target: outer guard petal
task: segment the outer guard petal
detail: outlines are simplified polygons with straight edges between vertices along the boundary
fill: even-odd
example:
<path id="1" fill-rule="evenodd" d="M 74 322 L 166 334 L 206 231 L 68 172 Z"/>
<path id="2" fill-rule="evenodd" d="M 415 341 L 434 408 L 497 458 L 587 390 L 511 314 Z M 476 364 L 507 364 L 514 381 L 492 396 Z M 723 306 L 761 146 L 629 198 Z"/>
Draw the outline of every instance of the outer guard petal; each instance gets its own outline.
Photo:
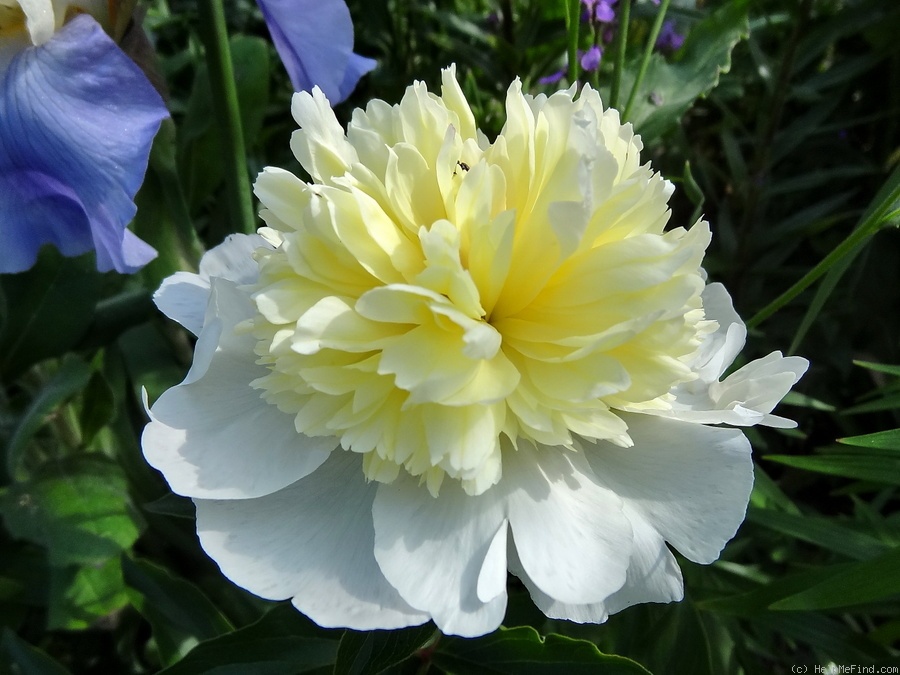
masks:
<path id="1" fill-rule="evenodd" d="M 499 490 L 493 489 L 476 497 L 468 496 L 456 481 L 445 481 L 437 498 L 410 476 L 402 475 L 392 483 L 379 485 L 373 507 L 375 534 L 375 557 L 384 575 L 410 605 L 430 614 L 443 633 L 470 637 L 491 632 L 499 626 L 505 613 L 507 598 L 505 587 L 497 594 L 497 566 L 506 566 L 505 556 L 492 544 L 505 523 Z M 479 598 L 479 589 L 482 597 L 493 597 L 487 603 Z"/>
<path id="2" fill-rule="evenodd" d="M 622 504 L 617 495 L 594 480 L 591 470 L 580 454 L 559 448 L 542 447 L 536 450 L 530 443 L 520 442 L 517 450 L 504 454 L 504 474 L 500 487 L 505 487 L 509 493 L 509 518 L 518 557 L 528 575 L 543 592 L 558 601 L 566 603 L 585 603 L 602 601 L 623 586 L 633 545 L 632 526 L 622 511 Z"/>
<path id="3" fill-rule="evenodd" d="M 542 591 L 529 576 L 522 565 L 514 546 L 509 549 L 509 568 L 527 587 L 537 607 L 549 617 L 581 623 L 602 623 L 612 614 L 635 604 L 649 602 L 664 603 L 683 599 L 683 584 L 681 572 L 674 557 L 667 548 L 663 538 L 625 505 L 624 512 L 631 522 L 634 533 L 634 546 L 628 569 L 625 585 L 603 601 L 591 603 L 566 603 L 556 600 Z"/>
<path id="4" fill-rule="evenodd" d="M 0 85 L 0 173 L 29 172 L 28 184 L 18 186 L 23 192 L 0 199 L 0 212 L 5 220 L 12 204 L 26 205 L 42 193 L 48 197 L 39 211 L 24 209 L 14 215 L 16 239 L 9 224 L 0 229 L 0 271 L 22 270 L 33 264 L 39 246 L 72 237 L 77 244 L 68 250 L 83 252 L 89 238 L 97 252 L 97 267 L 102 271 L 133 272 L 156 256 L 154 251 L 134 237 L 126 236 L 125 228 L 137 210 L 132 200 L 144 177 L 152 140 L 168 110 L 143 73 L 113 42 L 91 17 L 77 16 L 42 46 L 24 50 L 12 60 Z M 14 259 L 7 260 L 7 241 L 16 241 Z M 58 189 L 56 198 L 46 194 L 54 187 Z M 38 227 L 33 226 L 39 217 L 46 221 Z"/>
<path id="5" fill-rule="evenodd" d="M 353 54 L 353 26 L 348 8 L 343 0 L 257 0 L 277 50 L 296 91 L 309 91 L 319 85 L 333 106 L 345 99 L 355 86 L 359 78 L 374 67 L 375 62 Z"/>
<path id="6" fill-rule="evenodd" d="M 635 445 L 629 449 L 602 442 L 592 444 L 582 441 L 586 456 L 598 480 L 618 495 L 637 519 L 641 518 L 684 555 L 695 562 L 707 564 L 717 559 L 723 547 L 734 535 L 744 518 L 753 482 L 753 469 L 750 444 L 740 431 L 705 426 L 647 415 L 623 415 Z"/>
<path id="7" fill-rule="evenodd" d="M 374 536 L 371 511 L 377 484 L 367 484 L 363 475 L 360 456 L 338 450 L 312 474 L 273 494 L 250 500 L 196 500 L 198 531 L 203 547 L 232 581 L 260 596 L 273 599 L 293 598 L 293 604 L 322 627 L 346 627 L 358 630 L 391 629 L 424 623 L 430 616 L 409 607 L 382 574 L 373 556 Z"/>
<path id="8" fill-rule="evenodd" d="M 334 439 L 306 437 L 296 432 L 292 416 L 284 413 L 262 399 L 259 391 L 252 388 L 250 382 L 266 373 L 265 367 L 256 365 L 252 335 L 235 335 L 234 326 L 253 312 L 252 303 L 227 280 L 214 279 L 207 316 L 196 347 L 194 364 L 183 383 L 167 390 L 151 408 L 151 421 L 145 428 L 141 442 L 147 461 L 162 472 L 175 493 L 206 499 L 245 499 L 272 493 L 311 473 L 325 460 L 335 444 Z"/>

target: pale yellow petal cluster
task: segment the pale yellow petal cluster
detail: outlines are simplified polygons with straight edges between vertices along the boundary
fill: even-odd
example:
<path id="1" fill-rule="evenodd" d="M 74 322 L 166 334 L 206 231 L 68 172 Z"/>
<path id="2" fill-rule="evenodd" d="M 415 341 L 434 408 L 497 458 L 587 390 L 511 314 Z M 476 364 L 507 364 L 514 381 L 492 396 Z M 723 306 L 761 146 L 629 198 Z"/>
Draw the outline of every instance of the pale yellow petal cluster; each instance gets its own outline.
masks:
<path id="1" fill-rule="evenodd" d="M 308 185 L 286 171 L 267 169 L 255 184 L 267 226 L 262 233 L 276 248 L 259 251 L 260 277 L 252 292 L 259 313 L 247 328 L 257 340 L 256 354 L 270 372 L 254 382 L 266 400 L 293 416 L 299 434 L 337 437 L 344 449 L 363 454 L 367 478 L 388 483 L 402 470 L 422 478 L 435 495 L 445 475 L 460 480 L 467 493 L 480 494 L 501 479 L 503 453 L 514 452 L 518 439 L 575 449 L 573 435 L 630 446 L 629 429 L 616 410 L 666 409 L 671 387 L 696 377 L 688 365 L 704 334 L 714 327 L 704 320 L 700 295 L 704 285 L 701 262 L 710 237 L 707 223 L 665 231 L 671 185 L 640 161 L 641 142 L 612 110 L 603 110 L 598 94 L 587 86 L 576 99 L 574 89 L 536 98 L 522 93 L 519 81 L 511 86 L 506 100 L 507 122 L 493 143 L 480 133 L 451 67 L 444 74 L 440 97 L 417 82 L 394 107 L 377 100 L 355 113 L 345 134 L 320 91 L 296 94 L 292 111 L 300 127 L 292 139 L 292 150 L 314 181 Z"/>

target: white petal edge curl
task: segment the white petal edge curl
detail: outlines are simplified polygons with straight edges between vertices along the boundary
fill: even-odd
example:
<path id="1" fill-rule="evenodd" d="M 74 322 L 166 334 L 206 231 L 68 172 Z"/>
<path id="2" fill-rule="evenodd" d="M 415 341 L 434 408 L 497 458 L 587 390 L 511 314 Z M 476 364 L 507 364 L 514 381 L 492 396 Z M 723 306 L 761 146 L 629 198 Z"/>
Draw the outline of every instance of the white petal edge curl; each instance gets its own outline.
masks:
<path id="1" fill-rule="evenodd" d="M 720 382 L 720 378 L 738 355 L 746 340 L 746 327 L 734 309 L 729 294 L 722 284 L 712 283 L 703 290 L 703 300 L 706 317 L 719 323 L 718 329 L 704 340 L 692 365 L 699 379 L 675 387 L 672 392 L 674 396 L 671 410 L 647 412 L 653 414 L 699 424 L 729 424 L 735 426 L 761 425 L 779 428 L 794 428 L 797 422 L 770 413 L 806 371 L 809 364 L 806 359 L 794 356 L 784 357 L 777 351 L 747 364 Z"/>
<path id="2" fill-rule="evenodd" d="M 199 264 L 199 274 L 178 272 L 166 278 L 153 296 L 156 306 L 168 317 L 198 336 L 203 328 L 203 322 L 210 293 L 210 279 L 214 277 L 224 278 L 237 284 L 247 284 L 255 282 L 258 277 L 258 268 L 252 254 L 259 247 L 270 247 L 260 235 L 233 234 L 227 237 L 222 243 L 204 254 Z"/>
<path id="3" fill-rule="evenodd" d="M 635 446 L 625 449 L 605 442 L 581 442 L 585 455 L 598 480 L 618 495 L 626 505 L 631 519 L 640 518 L 686 557 L 699 564 L 708 564 L 716 560 L 727 542 L 731 539 L 744 519 L 753 483 L 753 466 L 749 442 L 740 430 L 710 427 L 648 415 L 623 414 Z"/>
<path id="4" fill-rule="evenodd" d="M 374 535 L 371 512 L 377 484 L 366 482 L 361 469 L 361 458 L 353 453 L 337 451 L 312 474 L 275 493 L 249 500 L 196 500 L 198 533 L 203 547 L 230 580 L 259 596 L 276 600 L 291 598 L 295 607 L 322 627 L 347 627 L 356 630 L 394 629 L 426 622 L 431 617 L 410 607 L 382 575 L 373 555 Z"/>
<path id="5" fill-rule="evenodd" d="M 456 481 L 445 481 L 437 498 L 410 476 L 402 475 L 392 483 L 378 485 L 372 513 L 375 530 L 375 557 L 382 572 L 407 603 L 422 611 L 428 612 L 443 633 L 471 637 L 483 635 L 496 629 L 504 617 L 507 601 L 505 589 L 506 555 L 495 543 L 506 524 L 502 509 L 500 490 L 495 488 L 475 497 L 467 495 Z M 497 580 L 503 578 L 502 589 L 497 589 Z M 487 603 L 478 597 L 494 596 Z"/>
<path id="6" fill-rule="evenodd" d="M 560 448 L 536 447 L 526 442 L 519 442 L 517 451 L 505 453 L 502 485 L 508 492 L 509 520 L 518 557 L 529 577 L 545 593 L 559 602 L 580 604 L 602 601 L 623 586 L 633 545 L 632 527 L 622 510 L 622 503 L 618 496 L 597 481 L 581 454 Z"/>
<path id="7" fill-rule="evenodd" d="M 182 383 L 166 391 L 150 409 L 151 422 L 145 427 L 142 443 L 146 460 L 163 473 L 173 491 L 184 496 L 208 499 L 246 499 L 272 493 L 309 474 L 325 461 L 335 444 L 333 439 L 304 437 L 296 432 L 293 419 L 262 399 L 249 383 L 266 373 L 265 368 L 256 364 L 251 335 L 235 335 L 236 324 L 252 315 L 254 305 L 229 281 L 214 277 L 205 323 L 196 347 L 194 365 Z"/>

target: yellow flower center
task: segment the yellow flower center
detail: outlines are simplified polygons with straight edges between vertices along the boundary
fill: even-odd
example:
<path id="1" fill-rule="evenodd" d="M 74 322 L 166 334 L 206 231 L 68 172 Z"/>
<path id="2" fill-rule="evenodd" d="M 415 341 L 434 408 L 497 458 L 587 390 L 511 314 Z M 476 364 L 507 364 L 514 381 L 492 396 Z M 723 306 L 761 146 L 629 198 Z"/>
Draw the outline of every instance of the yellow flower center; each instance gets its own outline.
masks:
<path id="1" fill-rule="evenodd" d="M 630 445 L 627 427 L 616 411 L 667 407 L 670 388 L 695 376 L 686 363 L 712 325 L 704 320 L 700 297 L 704 282 L 700 264 L 710 236 L 706 223 L 665 231 L 671 186 L 639 160 L 640 142 L 613 110 L 603 110 L 596 92 L 586 88 L 576 101 L 571 90 L 534 98 L 522 94 L 517 81 L 507 94 L 507 124 L 493 143 L 480 134 L 451 69 L 445 70 L 440 98 L 417 82 L 396 107 L 377 100 L 355 113 L 345 136 L 321 94 L 297 94 L 293 110 L 301 126 L 292 141 L 293 150 L 313 178 L 311 185 L 275 168 L 262 173 L 256 187 L 267 226 L 261 232 L 276 248 L 259 252 L 260 277 L 252 292 L 259 313 L 248 326 L 257 341 L 256 354 L 269 373 L 253 383 L 267 401 L 294 416 L 299 434 L 336 437 L 344 449 L 362 453 L 367 478 L 389 483 L 401 469 L 422 478 L 435 495 L 445 475 L 461 481 L 466 492 L 479 495 L 501 478 L 503 452 L 514 452 L 518 441 L 573 448 L 576 436 Z"/>

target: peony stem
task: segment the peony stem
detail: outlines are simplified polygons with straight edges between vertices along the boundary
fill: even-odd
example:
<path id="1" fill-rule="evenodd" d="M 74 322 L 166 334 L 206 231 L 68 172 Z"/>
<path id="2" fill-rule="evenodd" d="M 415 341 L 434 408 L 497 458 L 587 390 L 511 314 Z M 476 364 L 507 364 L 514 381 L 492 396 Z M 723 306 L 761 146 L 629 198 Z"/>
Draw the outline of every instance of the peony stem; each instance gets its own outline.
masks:
<path id="1" fill-rule="evenodd" d="M 237 232 L 252 233 L 257 229 L 250 188 L 250 178 L 248 169 L 236 87 L 223 7 L 220 0 L 200 0 L 199 5 L 201 21 L 205 28 L 202 32 L 205 39 L 206 54 L 213 100 L 217 113 L 216 118 L 220 127 L 219 139 L 224 154 L 227 198 L 232 216 L 232 229 Z"/>

